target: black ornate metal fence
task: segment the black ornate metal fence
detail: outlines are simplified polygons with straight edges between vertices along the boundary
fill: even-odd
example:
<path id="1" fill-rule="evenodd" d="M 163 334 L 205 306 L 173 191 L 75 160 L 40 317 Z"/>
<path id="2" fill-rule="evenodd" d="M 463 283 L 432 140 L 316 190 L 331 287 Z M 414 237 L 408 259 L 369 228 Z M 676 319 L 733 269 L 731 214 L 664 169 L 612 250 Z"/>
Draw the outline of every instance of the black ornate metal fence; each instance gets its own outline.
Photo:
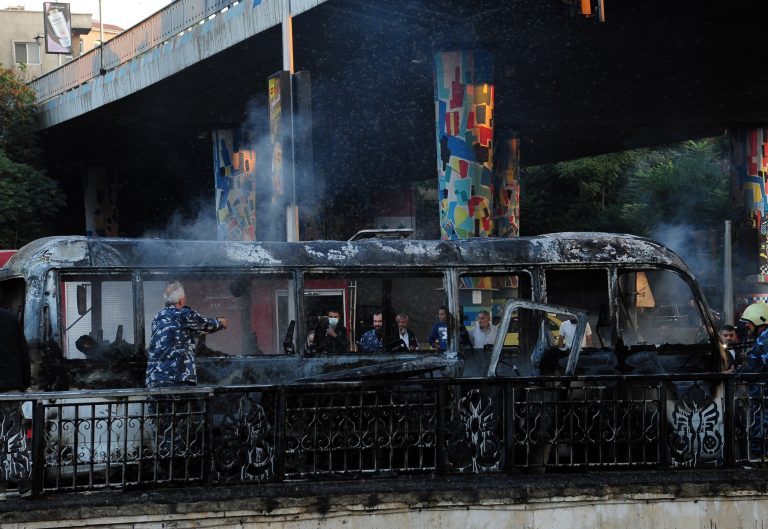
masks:
<path id="1" fill-rule="evenodd" d="M 407 476 L 415 474 L 512 473 L 529 467 L 551 472 L 585 469 L 709 468 L 730 467 L 763 463 L 768 447 L 768 389 L 761 375 L 713 375 L 693 377 L 586 377 L 576 378 L 452 379 L 367 383 L 347 383 L 235 388 L 190 388 L 175 392 L 131 390 L 0 395 L 0 477 L 7 491 L 37 495 L 44 492 L 153 487 L 171 483 L 236 483 L 353 477 Z"/>

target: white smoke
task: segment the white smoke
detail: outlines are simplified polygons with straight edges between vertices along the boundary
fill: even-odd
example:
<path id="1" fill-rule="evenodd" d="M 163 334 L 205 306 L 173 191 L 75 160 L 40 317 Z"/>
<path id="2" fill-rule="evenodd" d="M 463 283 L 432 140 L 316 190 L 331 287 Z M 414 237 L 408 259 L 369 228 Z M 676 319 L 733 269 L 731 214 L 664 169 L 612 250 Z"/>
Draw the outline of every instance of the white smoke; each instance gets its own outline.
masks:
<path id="1" fill-rule="evenodd" d="M 141 238 L 201 240 L 217 240 L 215 209 L 215 201 L 212 197 L 200 197 L 188 204 L 172 212 L 165 226 L 158 228 L 149 228 Z"/>

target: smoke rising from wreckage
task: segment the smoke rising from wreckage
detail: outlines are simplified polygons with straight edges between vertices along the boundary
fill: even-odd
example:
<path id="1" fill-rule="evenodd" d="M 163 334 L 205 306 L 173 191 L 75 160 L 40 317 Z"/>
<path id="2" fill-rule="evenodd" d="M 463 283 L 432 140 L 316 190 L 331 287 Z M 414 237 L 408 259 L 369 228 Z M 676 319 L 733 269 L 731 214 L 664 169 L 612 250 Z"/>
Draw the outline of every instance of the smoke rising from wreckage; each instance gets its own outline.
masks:
<path id="1" fill-rule="evenodd" d="M 714 329 L 689 269 L 677 255 L 653 241 L 633 236 L 598 233 L 562 233 L 512 239 L 478 239 L 459 241 L 368 240 L 351 242 L 319 241 L 296 243 L 268 242 L 234 242 L 58 237 L 39 240 L 21 249 L 0 273 L 0 288 L 9 292 L 2 297 L 23 309 L 25 328 L 39 363 L 58 357 L 69 380 L 37 380 L 42 387 L 102 387 L 140 385 L 135 375 L 141 371 L 148 324 L 158 306 L 154 285 L 181 278 L 192 292 L 190 304 L 210 303 L 205 311 L 229 306 L 228 320 L 239 322 L 233 331 L 210 337 L 199 345 L 198 362 L 204 383 L 283 383 L 320 377 L 325 380 L 403 375 L 448 369 L 443 375 L 461 373 L 464 355 L 461 333 L 456 334 L 447 357 L 430 350 L 380 355 L 360 355 L 353 345 L 347 355 L 319 355 L 306 348 L 305 339 L 319 315 L 308 312 L 308 304 L 337 304 L 349 326 L 352 345 L 368 327 L 371 309 L 382 307 L 390 320 L 396 312 L 409 313 L 420 336 L 430 326 L 438 305 L 448 304 L 456 319 L 454 330 L 475 325 L 472 316 L 480 305 L 491 310 L 496 324 L 500 322 L 505 304 L 511 299 L 568 305 L 586 311 L 592 327 L 600 330 L 603 351 L 633 343 L 654 349 L 637 328 L 631 341 L 627 327 L 639 325 L 618 309 L 630 301 L 615 299 L 615 293 L 631 297 L 632 288 L 621 294 L 621 288 L 637 270 L 672 271 L 686 291 L 683 299 L 698 299 L 702 319 L 698 327 L 712 334 Z M 538 360 L 531 360 L 545 345 L 536 335 L 537 315 L 511 318 L 523 328 L 516 347 L 532 349 L 515 362 L 536 371 Z M 558 274 L 589 274 L 594 286 L 585 307 L 576 292 L 560 292 L 570 280 Z M 88 315 L 75 313 L 71 300 L 76 285 L 92 293 Z M 124 355 L 127 362 L 113 374 L 98 365 L 97 350 L 108 356 Z M 74 332 L 89 336 L 100 345 L 86 354 L 76 349 Z M 700 346 L 704 364 L 716 371 L 716 345 Z M 521 351 L 506 350 L 497 354 L 520 356 Z M 295 322 L 293 335 L 286 336 L 289 321 Z M 36 373 L 52 373 L 43 364 Z M 113 309 L 101 299 L 115 299 Z M 286 342 L 299 353 L 290 355 Z M 590 355 L 580 354 L 585 366 Z M 631 307 L 631 312 L 651 312 Z M 608 366 L 623 364 L 613 359 Z M 475 300 L 465 298 L 474 291 Z"/>

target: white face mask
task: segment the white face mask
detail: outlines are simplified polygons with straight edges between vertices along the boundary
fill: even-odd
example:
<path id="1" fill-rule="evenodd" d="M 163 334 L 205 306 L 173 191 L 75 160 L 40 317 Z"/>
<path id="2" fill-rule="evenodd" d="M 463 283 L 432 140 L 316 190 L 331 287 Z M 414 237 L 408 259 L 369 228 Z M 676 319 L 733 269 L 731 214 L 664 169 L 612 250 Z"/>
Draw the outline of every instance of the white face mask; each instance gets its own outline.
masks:
<path id="1" fill-rule="evenodd" d="M 337 326 L 339 319 L 334 317 L 330 317 L 328 320 L 329 324 L 330 327 L 334 328 Z"/>

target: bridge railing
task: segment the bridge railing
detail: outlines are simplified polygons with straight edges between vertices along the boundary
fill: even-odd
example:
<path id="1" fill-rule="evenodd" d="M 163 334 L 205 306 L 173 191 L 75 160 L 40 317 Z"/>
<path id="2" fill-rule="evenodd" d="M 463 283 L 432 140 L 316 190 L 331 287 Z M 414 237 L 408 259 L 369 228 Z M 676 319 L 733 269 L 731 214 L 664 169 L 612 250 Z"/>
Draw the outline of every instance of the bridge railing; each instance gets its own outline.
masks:
<path id="1" fill-rule="evenodd" d="M 103 44 L 101 48 L 94 49 L 38 79 L 34 80 L 30 84 L 36 92 L 38 102 L 43 102 L 98 77 L 102 69 L 109 70 L 117 67 L 155 48 L 183 31 L 217 13 L 236 0 L 177 0 L 160 11 Z"/>
<path id="2" fill-rule="evenodd" d="M 379 383 L 343 383 L 258 387 L 96 391 L 0 395 L 0 479 L 9 491 L 41 493 L 190 484 L 224 484 L 350 477 L 359 479 L 397 476 L 514 473 L 527 469 L 546 472 L 604 470 L 641 471 L 645 469 L 724 468 L 764 463 L 768 449 L 768 394 L 765 378 L 755 375 L 690 376 L 478 379 L 441 379 Z"/>

